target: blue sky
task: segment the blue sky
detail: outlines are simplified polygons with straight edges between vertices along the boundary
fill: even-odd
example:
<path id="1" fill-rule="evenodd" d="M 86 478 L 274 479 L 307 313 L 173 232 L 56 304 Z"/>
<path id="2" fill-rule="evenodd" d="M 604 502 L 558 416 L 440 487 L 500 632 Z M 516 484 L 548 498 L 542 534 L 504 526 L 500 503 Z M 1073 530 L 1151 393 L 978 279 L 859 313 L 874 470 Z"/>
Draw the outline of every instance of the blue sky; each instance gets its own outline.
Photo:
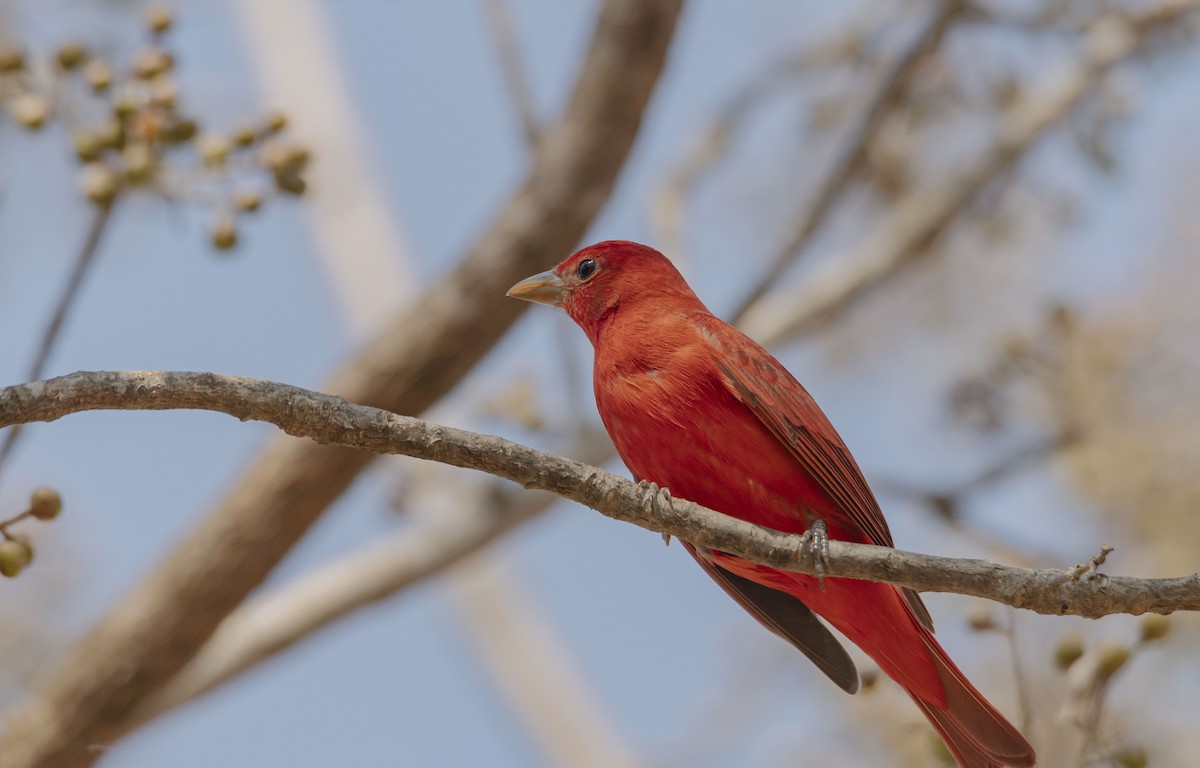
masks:
<path id="1" fill-rule="evenodd" d="M 435 582 L 356 615 L 216 693 L 114 746 L 108 765 L 126 766 L 529 765 L 538 757 L 490 686 Z M 217 256 L 205 246 L 206 217 L 143 198 L 124 201 L 50 369 L 209 369 L 315 387 L 354 350 L 306 235 L 303 201 L 275 204 L 245 227 L 243 247 L 232 257 Z M 717 686 L 786 651 L 708 582 L 677 546 L 665 551 L 658 537 L 566 505 L 505 540 L 497 554 L 545 608 L 621 730 L 648 759 L 675 753 Z M 527 157 L 501 81 L 479 4 L 346 0 L 325 4 L 389 199 L 424 277 L 433 280 L 473 241 L 522 174 Z M 169 550 L 274 434 L 272 429 L 207 413 L 83 414 L 31 429 L 0 485 L 0 509 L 14 509 L 33 485 L 60 487 L 69 505 L 59 523 L 36 531 L 40 547 L 36 567 L 6 590 L 0 609 L 39 614 L 66 632 L 83 631 Z M 617 195 L 587 238 L 651 239 L 647 201 L 684 144 L 740 83 L 777 55 L 820 36 L 834 21 L 828 5 L 812 2 L 720 3 L 709 0 L 689 6 L 658 96 Z M 90 211 L 74 194 L 74 170 L 62 135 L 26 136 L 0 123 L 0 293 L 0 379 L 22 380 L 43 318 L 82 238 Z M 871 476 L 955 477 L 986 459 L 976 442 L 950 435 L 942 455 L 910 456 L 908 446 L 948 432 L 937 413 L 941 389 L 937 351 L 919 336 L 901 334 L 892 355 L 845 366 L 812 345 L 787 351 L 787 362 L 810 385 Z M 1174 75 L 1190 65 L 1142 79 L 1141 115 L 1119 135 L 1125 162 L 1117 180 L 1082 179 L 1090 203 L 1082 224 L 1044 242 L 1066 255 L 1044 283 L 1046 293 L 1070 289 L 1071 262 L 1097 263 L 1091 295 L 1102 296 L 1130 272 L 1126 254 L 1163 223 L 1163 178 L 1173 184 L 1174 148 L 1187 144 L 1197 125 L 1197 80 Z M 226 3 L 178 4 L 183 91 L 217 128 L 260 110 L 247 59 Z M 841 708 L 852 706 L 796 654 L 758 694 L 764 724 L 754 742 L 705 757 L 711 765 L 781 765 L 807 732 L 845 735 Z M 593 3 L 512 2 L 539 116 L 551 120 L 560 110 L 590 32 Z M 277 584 L 391 530 L 384 483 L 369 475 L 338 503 L 273 577 Z M 6 3 L 19 29 L 46 43 L 81 34 L 117 49 L 128 39 L 125 3 Z M 531 369 L 553 384 L 560 316 L 537 307 L 460 390 L 481 393 L 491 377 Z M 752 224 L 731 215 L 687 234 L 697 290 L 718 312 L 734 301 L 742 255 L 727 251 Z M 995 517 L 994 529 L 1017 532 L 1046 504 L 1072 506 L 1064 489 L 1044 478 L 1010 484 L 982 506 L 1029 509 L 1024 519 Z M 898 541 L 910 548 L 969 553 L 969 546 L 927 529 L 922 512 L 893 500 L 889 516 Z M 940 634 L 968 669 L 981 669 L 977 654 L 1002 653 L 998 644 L 963 634 L 947 609 Z M 754 135 L 777 138 L 793 128 L 786 110 L 767 110 Z M 467 425 L 518 434 L 510 425 L 482 421 Z M 588 351 L 580 333 L 573 349 L 583 362 Z M 572 400 L 551 392 L 555 408 L 572 407 Z M 935 598 L 932 605 L 961 607 L 950 598 Z"/>

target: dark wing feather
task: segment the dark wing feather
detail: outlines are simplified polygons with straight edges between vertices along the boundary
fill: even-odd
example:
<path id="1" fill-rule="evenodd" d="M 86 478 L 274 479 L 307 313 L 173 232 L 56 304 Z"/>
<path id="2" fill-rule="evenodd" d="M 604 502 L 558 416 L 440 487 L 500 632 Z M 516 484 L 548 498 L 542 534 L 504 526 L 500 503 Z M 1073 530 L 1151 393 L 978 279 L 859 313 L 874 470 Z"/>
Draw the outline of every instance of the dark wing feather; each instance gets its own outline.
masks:
<path id="1" fill-rule="evenodd" d="M 688 545 L 689 550 L 704 569 L 726 592 L 765 627 L 789 642 L 802 652 L 841 689 L 852 694 L 858 691 L 859 679 L 855 664 L 835 636 L 800 600 L 786 593 L 759 584 L 731 573 L 697 556 L 694 550 Z"/>

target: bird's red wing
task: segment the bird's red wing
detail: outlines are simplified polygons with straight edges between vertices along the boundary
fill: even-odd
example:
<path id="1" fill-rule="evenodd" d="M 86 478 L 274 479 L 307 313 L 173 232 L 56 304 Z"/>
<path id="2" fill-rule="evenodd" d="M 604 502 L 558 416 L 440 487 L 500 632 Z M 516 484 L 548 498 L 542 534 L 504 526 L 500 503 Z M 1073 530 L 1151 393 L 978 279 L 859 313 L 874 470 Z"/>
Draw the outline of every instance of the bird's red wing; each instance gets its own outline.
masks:
<path id="1" fill-rule="evenodd" d="M 730 392 L 752 412 L 789 451 L 804 470 L 813 477 L 850 523 L 860 530 L 871 544 L 893 547 L 893 540 L 884 517 L 859 468 L 834 428 L 805 389 L 778 361 L 759 345 L 731 327 L 711 316 L 699 315 L 696 319 L 705 335 L 717 348 L 715 358 L 721 375 Z"/>

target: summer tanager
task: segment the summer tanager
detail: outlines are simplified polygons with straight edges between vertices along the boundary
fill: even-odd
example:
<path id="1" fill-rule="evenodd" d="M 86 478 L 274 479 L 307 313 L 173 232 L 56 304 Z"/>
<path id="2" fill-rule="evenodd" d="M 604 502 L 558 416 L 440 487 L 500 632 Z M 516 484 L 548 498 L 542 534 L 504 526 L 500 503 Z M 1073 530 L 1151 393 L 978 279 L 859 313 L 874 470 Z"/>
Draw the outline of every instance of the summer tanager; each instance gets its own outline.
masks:
<path id="1" fill-rule="evenodd" d="M 599 413 L 622 459 L 638 481 L 652 482 L 675 495 L 756 524 L 791 533 L 803 533 L 820 520 L 830 538 L 892 547 L 889 529 L 861 472 L 838 434 L 804 388 L 768 351 L 708 311 L 669 260 L 652 248 L 628 241 L 606 241 L 580 250 L 553 269 L 515 284 L 507 295 L 563 308 L 594 344 L 594 388 Z M 856 667 L 833 634 L 813 615 L 819 615 L 863 650 L 911 696 L 962 767 L 1034 766 L 1035 752 L 1017 730 L 974 688 L 934 639 L 931 618 L 915 592 L 885 584 L 780 571 L 718 551 L 699 551 L 687 544 L 688 550 L 721 587 L 766 627 L 795 645 L 841 688 L 853 694 L 859 685 Z"/>

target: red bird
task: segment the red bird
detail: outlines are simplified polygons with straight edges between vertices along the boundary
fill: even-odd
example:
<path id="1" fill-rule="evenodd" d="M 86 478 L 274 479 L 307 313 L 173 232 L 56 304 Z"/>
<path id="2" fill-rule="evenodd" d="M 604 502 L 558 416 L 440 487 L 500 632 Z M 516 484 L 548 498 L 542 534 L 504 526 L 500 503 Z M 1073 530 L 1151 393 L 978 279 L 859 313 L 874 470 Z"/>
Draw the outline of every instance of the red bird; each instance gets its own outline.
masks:
<path id="1" fill-rule="evenodd" d="M 893 547 L 889 528 L 862 474 L 840 437 L 806 390 L 768 351 L 708 311 L 668 259 L 652 248 L 628 241 L 606 241 L 580 250 L 553 269 L 513 285 L 507 295 L 563 308 L 594 344 L 594 389 L 599 412 L 618 452 L 637 480 L 656 483 L 676 495 L 758 525 L 792 533 L 805 533 L 814 522 L 823 522 L 831 539 Z M 866 653 L 913 698 L 963 768 L 1033 767 L 1035 752 L 1021 734 L 973 687 L 934 638 L 929 614 L 915 592 L 889 585 L 849 579 L 816 577 L 777 570 L 717 551 L 698 552 L 688 544 L 688 550 L 721 587 L 762 624 L 797 647 L 840 687 L 853 694 L 858 688 L 857 669 L 837 639 L 813 614 L 821 616 Z"/>

